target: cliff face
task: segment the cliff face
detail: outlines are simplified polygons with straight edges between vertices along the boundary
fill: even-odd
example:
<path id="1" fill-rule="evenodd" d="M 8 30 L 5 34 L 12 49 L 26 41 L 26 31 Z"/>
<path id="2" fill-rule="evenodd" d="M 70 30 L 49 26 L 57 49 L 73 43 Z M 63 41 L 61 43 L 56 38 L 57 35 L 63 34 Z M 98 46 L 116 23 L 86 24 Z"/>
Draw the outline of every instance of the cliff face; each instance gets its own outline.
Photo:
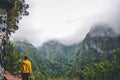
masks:
<path id="1" fill-rule="evenodd" d="M 3 65 L 4 61 L 3 61 L 6 54 L 7 49 L 6 51 L 7 44 L 7 42 L 8 36 L 7 38 L 7 33 L 6 28 L 7 30 L 7 13 L 14 5 L 14 1 L 12 0 L 0 0 L 0 80 L 4 80 L 3 79 L 4 68 L 3 70 L 4 66 Z"/>
<path id="2" fill-rule="evenodd" d="M 89 47 L 87 48 L 92 48 L 96 50 L 101 53 L 109 53 L 114 49 L 119 47 L 119 45 L 120 35 L 115 32 L 114 29 L 108 26 L 104 25 L 101 25 L 97 26 L 90 31 L 87 35 L 84 41 L 83 40 L 84 45 L 85 45 L 87 46 L 85 48 Z"/>
<path id="3" fill-rule="evenodd" d="M 111 61 L 113 58 L 112 54 L 113 50 L 120 47 L 120 35 L 115 32 L 113 28 L 112 28 L 107 25 L 97 25 L 92 29 L 90 30 L 88 34 L 87 34 L 85 39 L 83 41 L 81 49 L 77 52 L 75 66 L 76 64 L 76 68 L 84 68 L 86 66 L 90 65 L 94 63 L 99 63 L 101 61 L 106 60 Z"/>

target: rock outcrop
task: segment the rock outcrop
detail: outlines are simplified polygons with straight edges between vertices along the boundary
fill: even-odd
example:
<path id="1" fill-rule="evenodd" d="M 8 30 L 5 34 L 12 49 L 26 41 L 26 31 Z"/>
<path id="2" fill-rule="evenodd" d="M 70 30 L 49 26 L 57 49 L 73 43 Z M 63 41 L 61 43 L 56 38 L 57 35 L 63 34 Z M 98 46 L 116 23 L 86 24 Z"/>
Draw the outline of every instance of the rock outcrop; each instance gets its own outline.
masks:
<path id="1" fill-rule="evenodd" d="M 10 9 L 12 9 L 13 5 L 14 7 L 14 2 L 16 1 L 10 0 L 0 0 L 0 80 L 5 80 L 3 79 L 4 67 L 4 61 L 3 61 L 6 54 L 6 50 L 7 51 L 6 49 L 7 45 L 6 47 L 8 37 L 7 32 L 7 14 Z"/>

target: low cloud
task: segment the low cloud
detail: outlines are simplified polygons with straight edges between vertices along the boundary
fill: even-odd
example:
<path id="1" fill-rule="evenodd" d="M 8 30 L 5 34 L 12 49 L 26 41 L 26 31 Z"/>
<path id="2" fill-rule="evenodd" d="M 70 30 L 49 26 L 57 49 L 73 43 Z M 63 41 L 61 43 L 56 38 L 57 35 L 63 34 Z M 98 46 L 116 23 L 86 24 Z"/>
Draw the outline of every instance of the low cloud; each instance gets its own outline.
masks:
<path id="1" fill-rule="evenodd" d="M 117 33 L 119 33 L 120 31 L 120 0 L 103 0 L 98 8 L 96 8 L 98 10 L 94 11 L 94 9 L 91 14 L 90 9 L 88 9 L 89 12 L 87 13 L 87 9 L 81 11 L 81 15 L 76 13 L 78 8 L 78 11 L 80 6 L 76 4 L 76 7 L 74 8 L 70 7 L 70 11 L 68 7 L 65 7 L 65 8 L 65 12 L 63 8 L 58 9 L 55 10 L 61 12 L 61 13 L 55 12 L 54 8 L 53 6 L 53 10 L 54 11 L 50 11 L 50 13 L 45 12 L 45 10 L 48 11 L 50 10 L 46 10 L 47 4 L 45 4 L 44 8 L 39 10 L 38 7 L 44 7 L 41 5 L 36 4 L 40 2 L 37 0 L 33 1 L 27 0 L 27 1 L 32 7 L 29 9 L 30 15 L 24 18 L 23 19 L 20 23 L 19 25 L 20 27 L 18 31 L 16 31 L 16 33 L 12 35 L 11 39 L 17 39 L 21 40 L 25 39 L 30 42 L 36 46 L 40 46 L 45 42 L 49 41 L 50 40 L 57 40 L 66 45 L 76 44 L 83 40 L 86 35 L 94 24 L 101 23 L 105 23 L 109 25 L 114 28 Z M 72 9 L 75 10 L 76 8 L 76 11 L 72 12 L 71 8 Z M 83 13 L 82 11 L 86 11 L 84 13 L 84 16 L 82 13 Z M 57 8 L 61 6 L 62 5 L 58 6 L 56 5 L 57 7 Z M 68 12 L 66 12 L 67 8 L 68 10 Z M 38 10 L 38 12 L 34 11 L 36 10 Z M 90 0 L 86 0 L 86 2 L 88 1 Z M 68 6 L 71 6 L 69 5 L 65 4 Z M 81 7 L 84 7 L 84 3 L 83 6 Z M 63 7 L 65 5 L 64 3 Z M 93 8 L 97 6 L 93 6 L 94 7 Z M 55 3 L 58 4 L 57 2 Z M 52 5 L 47 5 L 50 6 Z M 90 6 L 92 5 L 87 5 Z M 85 7 L 88 8 L 90 7 Z M 76 1 L 78 0 L 74 0 Z M 60 4 L 62 4 L 61 2 Z M 91 10 L 92 8 L 91 6 Z M 52 10 L 52 8 L 49 9 L 51 9 Z M 36 8 L 37 6 L 37 9 Z"/>

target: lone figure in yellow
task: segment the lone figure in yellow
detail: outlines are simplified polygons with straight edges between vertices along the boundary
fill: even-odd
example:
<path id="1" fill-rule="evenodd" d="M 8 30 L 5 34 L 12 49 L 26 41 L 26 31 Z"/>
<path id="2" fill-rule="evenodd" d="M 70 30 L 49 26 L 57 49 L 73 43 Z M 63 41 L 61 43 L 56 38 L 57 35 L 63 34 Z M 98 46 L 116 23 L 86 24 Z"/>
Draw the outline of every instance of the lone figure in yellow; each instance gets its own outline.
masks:
<path id="1" fill-rule="evenodd" d="M 32 71 L 31 64 L 31 62 L 29 61 L 27 56 L 24 56 L 24 61 L 23 59 L 21 70 L 22 76 L 22 80 L 30 80 L 30 75 Z"/>

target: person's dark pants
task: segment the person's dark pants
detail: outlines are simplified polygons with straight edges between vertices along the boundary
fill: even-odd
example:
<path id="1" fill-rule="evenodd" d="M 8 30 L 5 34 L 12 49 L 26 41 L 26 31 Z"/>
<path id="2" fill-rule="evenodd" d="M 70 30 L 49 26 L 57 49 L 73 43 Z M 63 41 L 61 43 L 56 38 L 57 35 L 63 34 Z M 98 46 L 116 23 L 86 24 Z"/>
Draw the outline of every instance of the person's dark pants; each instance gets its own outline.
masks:
<path id="1" fill-rule="evenodd" d="M 30 78 L 30 73 L 22 73 L 22 80 L 30 80 L 30 79 L 29 76 Z"/>

